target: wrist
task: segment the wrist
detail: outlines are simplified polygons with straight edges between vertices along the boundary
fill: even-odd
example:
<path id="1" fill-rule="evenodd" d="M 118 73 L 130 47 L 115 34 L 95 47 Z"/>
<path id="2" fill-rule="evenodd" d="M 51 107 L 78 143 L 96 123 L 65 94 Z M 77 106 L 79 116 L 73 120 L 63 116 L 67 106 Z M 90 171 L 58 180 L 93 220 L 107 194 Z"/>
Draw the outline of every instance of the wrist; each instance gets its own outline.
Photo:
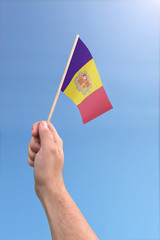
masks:
<path id="1" fill-rule="evenodd" d="M 41 202 L 45 202 L 49 200 L 51 197 L 53 201 L 55 199 L 56 199 L 62 196 L 63 196 L 63 194 L 67 191 L 64 184 L 63 179 L 61 179 L 61 181 L 56 182 L 52 183 L 52 182 L 45 184 L 40 185 L 36 184 L 35 185 L 35 191 L 37 195 Z"/>
<path id="2" fill-rule="evenodd" d="M 66 198 L 67 198 L 68 194 L 67 190 L 64 184 L 55 190 L 53 187 L 48 187 L 43 195 L 39 196 L 41 197 L 38 196 L 45 211 L 47 216 L 48 220 L 50 220 L 50 215 L 55 215 L 57 210 L 58 208 L 59 210 L 59 205 L 60 207 Z"/>

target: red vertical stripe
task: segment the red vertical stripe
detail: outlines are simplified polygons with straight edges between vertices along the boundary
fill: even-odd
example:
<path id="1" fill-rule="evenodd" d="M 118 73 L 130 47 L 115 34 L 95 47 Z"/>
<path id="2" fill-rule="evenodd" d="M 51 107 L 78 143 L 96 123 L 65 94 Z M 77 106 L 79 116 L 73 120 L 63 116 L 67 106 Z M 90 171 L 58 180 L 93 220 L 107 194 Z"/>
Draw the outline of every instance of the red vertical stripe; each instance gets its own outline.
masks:
<path id="1" fill-rule="evenodd" d="M 77 106 L 80 112 L 82 117 L 83 123 L 86 123 L 104 113 L 113 108 L 111 104 L 103 87 L 104 86 L 102 86 L 87 97 L 78 105 Z"/>

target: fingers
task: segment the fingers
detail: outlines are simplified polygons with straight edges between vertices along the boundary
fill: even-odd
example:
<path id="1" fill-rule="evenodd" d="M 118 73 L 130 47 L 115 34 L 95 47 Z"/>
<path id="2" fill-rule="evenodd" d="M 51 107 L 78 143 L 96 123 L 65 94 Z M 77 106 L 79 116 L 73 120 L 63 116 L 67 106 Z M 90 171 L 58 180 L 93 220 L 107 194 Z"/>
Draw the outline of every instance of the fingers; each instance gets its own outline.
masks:
<path id="1" fill-rule="evenodd" d="M 43 121 L 40 122 L 40 121 L 33 124 L 32 131 L 32 137 L 28 147 L 28 162 L 30 166 L 34 167 L 34 163 L 36 155 L 39 151 L 41 147 L 47 150 L 48 152 L 48 146 L 51 150 L 52 149 L 55 151 L 57 148 L 59 152 L 63 152 L 63 142 L 53 125 L 49 122 Z"/>
<path id="2" fill-rule="evenodd" d="M 32 161 L 28 156 L 28 164 L 32 167 L 34 167 L 34 161 Z"/>
<path id="3" fill-rule="evenodd" d="M 55 142 L 54 139 L 52 132 L 49 130 L 48 126 L 46 121 L 43 121 L 39 123 L 39 131 L 40 143 L 42 148 L 47 147 Z"/>
<path id="4" fill-rule="evenodd" d="M 39 137 L 36 138 L 34 137 L 33 136 L 30 142 L 30 148 L 33 152 L 37 153 L 40 149 L 40 141 Z"/>
<path id="5" fill-rule="evenodd" d="M 40 149 L 40 145 L 39 138 L 35 138 L 33 136 L 28 146 L 28 162 L 30 166 L 34 167 L 34 161 L 37 153 Z"/>
<path id="6" fill-rule="evenodd" d="M 63 142 L 62 139 L 61 139 L 53 125 L 49 122 L 47 122 L 48 128 L 52 133 L 54 138 L 54 140 L 55 142 L 61 144 L 59 145 L 63 146 Z M 45 122 L 47 121 L 39 121 L 35 123 L 34 123 L 32 127 L 32 136 L 35 137 L 39 137 L 39 127 L 40 123 Z"/>
<path id="7" fill-rule="evenodd" d="M 28 162 L 30 166 L 34 167 L 34 162 L 36 154 L 36 153 L 31 150 L 30 145 L 29 143 L 28 148 Z"/>
<path id="8" fill-rule="evenodd" d="M 31 160 L 34 161 L 36 154 L 36 153 L 31 150 L 30 146 L 29 145 L 28 151 L 28 155 Z"/>
<path id="9" fill-rule="evenodd" d="M 39 125 L 40 121 L 39 121 L 35 123 L 34 123 L 32 127 L 32 136 L 34 137 L 38 137 L 39 135 Z"/>
<path id="10" fill-rule="evenodd" d="M 55 142 L 61 145 L 62 146 L 63 146 L 63 142 L 62 139 L 61 139 L 53 125 L 49 122 L 48 123 L 48 127 L 51 132 L 52 132 Z"/>

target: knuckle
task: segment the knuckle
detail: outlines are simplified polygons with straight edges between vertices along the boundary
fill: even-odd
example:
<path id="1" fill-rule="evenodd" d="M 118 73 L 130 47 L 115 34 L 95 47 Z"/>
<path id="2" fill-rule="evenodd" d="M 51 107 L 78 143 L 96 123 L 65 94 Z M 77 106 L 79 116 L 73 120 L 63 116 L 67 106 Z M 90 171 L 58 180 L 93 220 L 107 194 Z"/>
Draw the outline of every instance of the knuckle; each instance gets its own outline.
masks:
<path id="1" fill-rule="evenodd" d="M 40 147 L 40 145 L 39 144 L 35 142 L 36 143 L 34 143 L 30 146 L 32 151 L 36 152 L 39 151 Z"/>
<path id="2" fill-rule="evenodd" d="M 60 142 L 63 147 L 63 141 L 60 137 Z"/>
<path id="3" fill-rule="evenodd" d="M 30 151 L 29 152 L 29 156 L 31 160 L 34 160 L 36 155 L 34 152 Z"/>
<path id="4" fill-rule="evenodd" d="M 31 144 L 30 147 L 31 151 L 33 151 L 33 144 Z"/>
<path id="5" fill-rule="evenodd" d="M 40 144 L 36 143 L 34 145 L 35 150 L 38 151 L 40 148 Z"/>
<path id="6" fill-rule="evenodd" d="M 33 161 L 28 157 L 28 164 L 33 167 L 34 165 Z"/>
<path id="7" fill-rule="evenodd" d="M 60 149 L 59 152 L 60 156 L 63 161 L 64 158 L 64 154 L 63 149 Z"/>
<path id="8" fill-rule="evenodd" d="M 52 154 L 56 154 L 57 150 L 56 146 L 55 145 L 51 145 L 50 150 Z"/>
<path id="9" fill-rule="evenodd" d="M 56 148 L 55 147 L 51 147 L 51 153 L 55 154 L 56 152 Z"/>

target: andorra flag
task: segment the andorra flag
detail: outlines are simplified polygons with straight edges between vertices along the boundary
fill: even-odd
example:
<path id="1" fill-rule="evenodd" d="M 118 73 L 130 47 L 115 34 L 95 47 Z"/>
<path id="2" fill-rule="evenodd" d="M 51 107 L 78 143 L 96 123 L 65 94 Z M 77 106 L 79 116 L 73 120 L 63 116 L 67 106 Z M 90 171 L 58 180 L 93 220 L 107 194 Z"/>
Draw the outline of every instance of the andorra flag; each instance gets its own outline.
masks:
<path id="1" fill-rule="evenodd" d="M 62 86 L 61 91 L 71 99 L 77 106 L 81 114 L 82 119 L 84 124 L 113 108 L 108 98 L 103 86 L 93 58 L 90 52 L 86 46 L 78 36 L 78 37 L 70 63 Z"/>

